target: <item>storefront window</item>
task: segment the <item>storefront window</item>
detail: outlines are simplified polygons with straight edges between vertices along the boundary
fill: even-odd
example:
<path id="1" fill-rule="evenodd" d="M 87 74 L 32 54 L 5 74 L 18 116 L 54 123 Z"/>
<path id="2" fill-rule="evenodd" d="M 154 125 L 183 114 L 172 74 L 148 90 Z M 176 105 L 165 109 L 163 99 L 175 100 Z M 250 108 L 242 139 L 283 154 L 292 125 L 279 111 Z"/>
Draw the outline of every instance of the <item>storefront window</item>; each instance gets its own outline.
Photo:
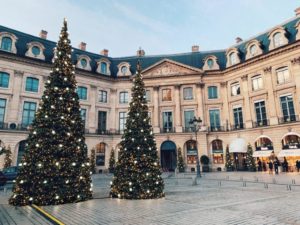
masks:
<path id="1" fill-rule="evenodd" d="M 287 135 L 282 141 L 283 149 L 300 149 L 300 137 L 297 135 Z"/>
<path id="2" fill-rule="evenodd" d="M 97 144 L 96 149 L 96 165 L 99 166 L 104 166 L 105 164 L 105 152 L 106 144 L 102 142 L 102 143 Z"/>
<path id="3" fill-rule="evenodd" d="M 224 163 L 223 154 L 223 145 L 221 140 L 216 140 L 212 141 L 212 146 L 213 162 L 215 164 L 222 164 Z"/>
<path id="4" fill-rule="evenodd" d="M 196 142 L 191 140 L 186 143 L 187 153 L 187 164 L 196 164 L 197 160 L 197 149 Z"/>

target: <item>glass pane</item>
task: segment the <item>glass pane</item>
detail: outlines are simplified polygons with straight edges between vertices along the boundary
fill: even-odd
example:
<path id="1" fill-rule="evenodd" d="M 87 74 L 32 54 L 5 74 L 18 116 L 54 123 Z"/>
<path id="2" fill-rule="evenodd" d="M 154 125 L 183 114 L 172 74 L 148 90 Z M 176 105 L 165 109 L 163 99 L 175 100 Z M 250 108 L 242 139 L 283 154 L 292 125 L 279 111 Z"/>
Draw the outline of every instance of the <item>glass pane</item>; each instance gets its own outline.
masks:
<path id="1" fill-rule="evenodd" d="M 1 49 L 8 51 L 11 51 L 12 43 L 12 39 L 9 37 L 3 37 L 2 40 L 1 45 Z"/>

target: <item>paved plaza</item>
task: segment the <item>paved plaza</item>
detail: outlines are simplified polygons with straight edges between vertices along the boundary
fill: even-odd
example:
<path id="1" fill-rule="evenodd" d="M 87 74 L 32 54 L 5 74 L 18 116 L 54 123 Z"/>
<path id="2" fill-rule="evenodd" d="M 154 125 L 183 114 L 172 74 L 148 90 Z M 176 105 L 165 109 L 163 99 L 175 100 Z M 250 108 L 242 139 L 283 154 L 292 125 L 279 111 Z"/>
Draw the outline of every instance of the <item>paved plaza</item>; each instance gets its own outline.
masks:
<path id="1" fill-rule="evenodd" d="M 72 225 L 97 224 L 109 224 L 113 225 L 130 224 L 202 224 L 234 224 L 238 225 L 245 224 L 288 224 L 293 225 L 300 224 L 300 176 L 298 173 L 282 174 L 276 176 L 265 173 L 206 173 L 202 178 L 197 181 L 198 185 L 193 185 L 192 174 L 180 175 L 176 177 L 172 174 L 164 174 L 166 186 L 166 198 L 155 200 L 127 200 L 107 198 L 109 191 L 109 183 L 112 176 L 104 175 L 97 175 L 93 176 L 94 182 L 95 199 L 85 202 L 55 206 L 41 207 L 46 211 L 64 223 Z M 7 199 L 10 193 L 5 193 L 2 191 L 0 195 L 0 224 L 52 224 L 30 207 L 19 207 L 17 208 L 7 205 Z"/>

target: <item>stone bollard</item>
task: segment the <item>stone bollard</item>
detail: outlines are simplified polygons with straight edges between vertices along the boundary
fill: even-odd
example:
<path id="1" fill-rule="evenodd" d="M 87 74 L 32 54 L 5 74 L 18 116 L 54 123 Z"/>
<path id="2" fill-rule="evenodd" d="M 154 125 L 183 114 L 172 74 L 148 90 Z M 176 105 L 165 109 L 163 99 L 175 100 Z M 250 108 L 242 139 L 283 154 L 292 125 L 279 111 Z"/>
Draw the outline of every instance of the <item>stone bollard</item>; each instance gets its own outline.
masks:
<path id="1" fill-rule="evenodd" d="M 196 176 L 192 178 L 192 184 L 193 186 L 197 185 L 197 177 Z"/>

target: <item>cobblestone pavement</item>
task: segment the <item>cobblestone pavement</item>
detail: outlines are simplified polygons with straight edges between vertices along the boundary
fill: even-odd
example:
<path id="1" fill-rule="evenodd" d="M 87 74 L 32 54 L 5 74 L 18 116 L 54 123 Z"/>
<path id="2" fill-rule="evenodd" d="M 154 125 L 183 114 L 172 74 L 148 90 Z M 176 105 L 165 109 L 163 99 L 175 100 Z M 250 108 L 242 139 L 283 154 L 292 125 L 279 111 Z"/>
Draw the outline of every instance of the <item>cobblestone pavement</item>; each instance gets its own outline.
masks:
<path id="1" fill-rule="evenodd" d="M 300 175 L 295 173 L 291 174 L 273 175 L 261 173 L 241 173 L 214 173 L 206 174 L 200 179 L 198 179 L 198 185 L 192 186 L 192 174 L 180 175 L 176 180 L 173 175 L 165 180 L 166 186 L 165 190 L 166 194 L 166 198 L 155 200 L 124 200 L 107 198 L 109 191 L 109 183 L 112 176 L 102 175 L 98 175 L 94 176 L 94 185 L 95 199 L 85 202 L 55 206 L 51 206 L 43 207 L 44 210 L 53 215 L 66 224 L 75 225 L 105 224 L 114 225 L 129 224 L 127 225 L 142 224 L 148 225 L 160 224 L 164 225 L 171 224 L 212 224 L 217 225 L 227 224 L 231 225 L 272 224 L 300 225 L 300 185 Z M 0 224 L 47 224 L 47 221 L 42 221 L 30 207 L 15 208 L 4 204 L 4 197 L 0 195 L 0 213 L 6 212 L 11 215 L 16 222 L 14 223 L 6 223 L 0 216 Z M 26 223 L 21 222 L 15 214 L 24 216 L 30 221 Z M 163 176 L 168 178 L 168 173 Z"/>

